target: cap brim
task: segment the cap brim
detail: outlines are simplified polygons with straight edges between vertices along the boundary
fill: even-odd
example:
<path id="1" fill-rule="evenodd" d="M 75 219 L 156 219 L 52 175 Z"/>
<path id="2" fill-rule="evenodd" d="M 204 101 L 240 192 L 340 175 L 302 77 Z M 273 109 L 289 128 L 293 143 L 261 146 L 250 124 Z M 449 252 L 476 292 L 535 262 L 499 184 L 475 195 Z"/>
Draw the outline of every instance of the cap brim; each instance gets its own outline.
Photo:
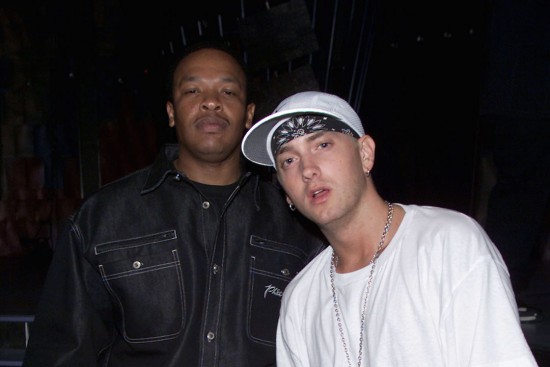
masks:
<path id="1" fill-rule="evenodd" d="M 286 118 L 298 115 L 306 115 L 310 113 L 333 117 L 342 120 L 341 116 L 327 112 L 326 110 L 316 109 L 308 109 L 300 108 L 298 109 L 290 109 L 269 115 L 254 124 L 246 134 L 244 138 L 241 146 L 243 154 L 246 158 L 255 163 L 266 166 L 275 166 L 269 154 L 270 146 L 268 139 L 270 132 L 277 123 Z"/>

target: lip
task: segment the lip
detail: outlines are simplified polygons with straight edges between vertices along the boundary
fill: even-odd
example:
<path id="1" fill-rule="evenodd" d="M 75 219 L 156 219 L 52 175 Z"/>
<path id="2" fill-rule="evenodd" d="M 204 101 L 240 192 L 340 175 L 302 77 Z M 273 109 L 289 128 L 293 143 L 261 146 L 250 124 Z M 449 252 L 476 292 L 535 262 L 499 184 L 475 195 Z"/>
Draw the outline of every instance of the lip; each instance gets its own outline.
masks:
<path id="1" fill-rule="evenodd" d="M 229 125 L 228 121 L 222 118 L 215 116 L 207 116 L 199 118 L 195 123 L 195 126 L 200 130 L 207 133 L 213 133 L 220 132 L 226 129 Z"/>
<path id="2" fill-rule="evenodd" d="M 326 201 L 328 198 L 330 191 L 330 189 L 326 187 L 320 187 L 318 186 L 309 190 L 309 197 L 314 204 L 319 204 Z"/>

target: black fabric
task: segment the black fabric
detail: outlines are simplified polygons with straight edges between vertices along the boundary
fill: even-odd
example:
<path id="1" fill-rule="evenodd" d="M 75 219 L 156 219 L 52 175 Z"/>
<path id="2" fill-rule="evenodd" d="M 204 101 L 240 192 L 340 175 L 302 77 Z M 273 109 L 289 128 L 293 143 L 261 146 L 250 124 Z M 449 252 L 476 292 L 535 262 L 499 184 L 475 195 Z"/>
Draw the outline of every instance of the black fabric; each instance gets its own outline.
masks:
<path id="1" fill-rule="evenodd" d="M 309 260 L 324 248 L 323 242 L 306 229 L 307 222 L 295 212 L 290 212 L 278 187 L 246 172 L 231 193 L 224 210 L 220 214 L 204 203 L 204 197 L 186 177 L 173 169 L 172 162 L 177 155 L 177 146 L 169 146 L 153 165 L 105 186 L 85 201 L 60 234 L 32 328 L 24 362 L 24 367 L 75 366 L 149 367 L 154 366 L 263 366 L 275 363 L 275 337 L 281 293 L 288 283 Z"/>
<path id="2" fill-rule="evenodd" d="M 237 186 L 238 182 L 230 185 L 207 185 L 195 182 L 193 183 L 198 189 L 207 199 L 214 203 L 218 211 L 220 213 L 231 194 Z"/>

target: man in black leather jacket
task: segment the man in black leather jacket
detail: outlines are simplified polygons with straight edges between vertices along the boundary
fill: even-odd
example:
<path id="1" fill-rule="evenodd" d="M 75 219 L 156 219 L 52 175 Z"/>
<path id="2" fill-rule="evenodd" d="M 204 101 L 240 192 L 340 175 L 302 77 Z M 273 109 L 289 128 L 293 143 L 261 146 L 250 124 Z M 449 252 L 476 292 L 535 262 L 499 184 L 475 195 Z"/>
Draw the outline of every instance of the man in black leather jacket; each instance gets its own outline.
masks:
<path id="1" fill-rule="evenodd" d="M 247 102 L 246 77 L 242 64 L 228 51 L 216 46 L 194 49 L 178 63 L 172 77 L 172 95 L 167 104 L 169 124 L 176 129 L 179 144 L 167 145 L 153 165 L 107 185 L 86 199 L 81 207 L 70 219 L 58 241 L 32 329 L 24 363 L 24 367 L 77 366 L 149 367 L 162 366 L 266 366 L 275 364 L 275 335 L 282 292 L 288 283 L 324 245 L 301 216 L 288 208 L 277 185 L 243 169 L 240 144 L 246 129 L 251 127 L 255 105 Z"/>

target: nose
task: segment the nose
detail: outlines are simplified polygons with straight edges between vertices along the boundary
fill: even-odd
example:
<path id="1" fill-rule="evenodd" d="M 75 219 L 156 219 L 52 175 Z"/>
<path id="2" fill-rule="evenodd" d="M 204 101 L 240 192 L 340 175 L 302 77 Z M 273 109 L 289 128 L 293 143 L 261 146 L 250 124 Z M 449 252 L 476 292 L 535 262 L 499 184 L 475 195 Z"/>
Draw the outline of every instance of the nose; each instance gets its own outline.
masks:
<path id="1" fill-rule="evenodd" d="M 222 106 L 220 101 L 218 97 L 215 93 L 206 93 L 202 102 L 201 107 L 204 110 L 218 111 L 222 109 Z"/>
<path id="2" fill-rule="evenodd" d="M 319 167 L 315 160 L 311 157 L 307 156 L 302 156 L 301 160 L 302 172 L 302 176 L 304 181 L 307 182 L 319 176 L 320 172 Z"/>

